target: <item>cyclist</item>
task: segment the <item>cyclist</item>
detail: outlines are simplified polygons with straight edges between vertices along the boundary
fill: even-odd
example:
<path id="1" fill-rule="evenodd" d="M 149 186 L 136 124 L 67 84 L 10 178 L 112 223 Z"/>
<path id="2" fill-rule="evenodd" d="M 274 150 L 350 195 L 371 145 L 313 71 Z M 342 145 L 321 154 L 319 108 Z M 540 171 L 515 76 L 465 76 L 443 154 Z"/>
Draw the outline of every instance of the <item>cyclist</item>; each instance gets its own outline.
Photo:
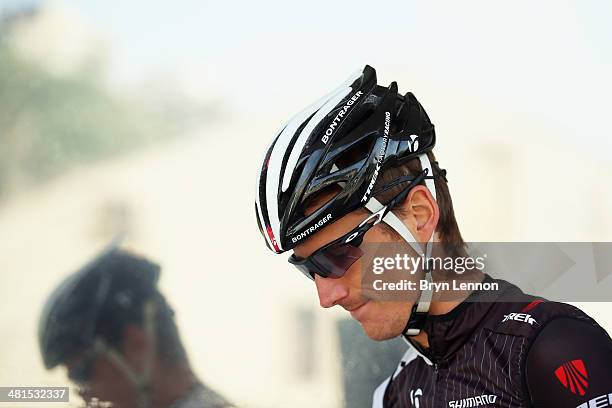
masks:
<path id="1" fill-rule="evenodd" d="M 158 265 L 124 250 L 112 247 L 61 283 L 48 299 L 39 322 L 39 344 L 45 366 L 48 370 L 58 365 L 66 366 L 69 378 L 79 386 L 79 392 L 89 405 L 92 401 L 109 402 L 115 407 L 225 408 L 231 406 L 225 399 L 203 384 L 192 371 L 174 320 L 174 312 L 156 286 L 161 271 Z"/>
<path id="2" fill-rule="evenodd" d="M 277 253 L 293 250 L 289 261 L 315 283 L 321 307 L 342 306 L 357 320 L 370 338 L 381 341 L 402 335 L 410 346 L 394 373 L 375 391 L 373 404 L 377 407 L 572 407 L 587 408 L 612 406 L 612 342 L 608 334 L 592 319 L 575 307 L 526 295 L 513 285 L 476 271 L 470 273 L 468 278 L 481 283 L 495 283 L 497 289 L 465 291 L 459 299 L 445 300 L 434 296 L 430 289 L 415 290 L 413 298 L 384 301 L 371 297 L 362 285 L 360 264 L 372 247 L 368 243 L 405 243 L 425 259 L 430 258 L 434 241 L 453 257 L 465 256 L 466 249 L 455 218 L 444 171 L 439 168 L 432 151 L 435 143 L 434 127 L 425 111 L 412 93 L 399 95 L 396 82 L 387 87 L 377 85 L 375 69 L 367 65 L 335 90 L 289 120 L 281 129 L 267 150 L 258 176 L 255 208 L 258 224 L 268 247 Z M 432 275 L 429 268 L 420 268 L 413 279 L 427 282 L 452 279 L 442 274 Z"/>

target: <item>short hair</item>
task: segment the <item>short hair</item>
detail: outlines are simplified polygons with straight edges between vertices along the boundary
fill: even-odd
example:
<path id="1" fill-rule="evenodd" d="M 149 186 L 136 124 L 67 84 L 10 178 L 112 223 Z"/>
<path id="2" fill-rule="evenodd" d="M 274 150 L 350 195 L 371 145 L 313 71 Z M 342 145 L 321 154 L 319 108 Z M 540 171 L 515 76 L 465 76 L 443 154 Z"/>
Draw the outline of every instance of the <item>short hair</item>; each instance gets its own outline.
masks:
<path id="1" fill-rule="evenodd" d="M 440 214 L 438 223 L 435 230 L 439 234 L 441 243 L 449 255 L 454 256 L 465 256 L 466 245 L 460 232 L 455 215 L 452 201 L 446 178 L 439 166 L 434 154 L 431 150 L 427 155 L 431 163 L 433 174 L 435 178 L 436 200 Z M 376 181 L 373 191 L 386 185 L 399 177 L 419 174 L 422 170 L 420 160 L 413 159 L 402 164 L 392 167 L 382 172 Z M 381 193 L 376 195 L 376 199 L 383 204 L 387 204 L 391 200 L 406 187 L 406 183 L 402 183 Z M 399 235 L 385 224 L 383 224 L 387 231 L 393 235 L 396 239 L 400 239 Z M 402 213 L 400 209 L 398 212 L 401 217 Z"/>

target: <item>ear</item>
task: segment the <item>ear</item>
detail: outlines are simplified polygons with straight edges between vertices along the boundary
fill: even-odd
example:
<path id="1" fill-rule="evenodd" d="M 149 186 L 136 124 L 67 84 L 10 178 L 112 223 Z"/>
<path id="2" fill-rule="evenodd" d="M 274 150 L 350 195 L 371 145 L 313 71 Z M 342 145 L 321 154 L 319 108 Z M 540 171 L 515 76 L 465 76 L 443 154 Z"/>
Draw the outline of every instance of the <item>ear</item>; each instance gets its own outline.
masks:
<path id="1" fill-rule="evenodd" d="M 121 351 L 130 366 L 138 370 L 143 369 L 144 360 L 148 350 L 151 345 L 146 335 L 143 327 L 132 324 L 127 324 L 123 330 L 123 339 Z"/>
<path id="2" fill-rule="evenodd" d="M 412 189 L 402 204 L 402 211 L 406 216 L 401 218 L 419 242 L 427 242 L 435 232 L 439 219 L 439 207 L 428 188 L 422 185 L 418 185 Z"/>

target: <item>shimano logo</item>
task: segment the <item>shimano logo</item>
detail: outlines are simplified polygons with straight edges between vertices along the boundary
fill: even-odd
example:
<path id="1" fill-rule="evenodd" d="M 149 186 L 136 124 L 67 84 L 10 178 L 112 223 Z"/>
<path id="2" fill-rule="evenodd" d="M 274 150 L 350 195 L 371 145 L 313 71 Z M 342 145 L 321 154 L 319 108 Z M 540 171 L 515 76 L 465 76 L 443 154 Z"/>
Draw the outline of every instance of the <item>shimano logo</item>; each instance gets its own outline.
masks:
<path id="1" fill-rule="evenodd" d="M 308 236 L 319 228 L 321 227 L 330 220 L 332 216 L 331 214 L 327 214 L 326 216 L 296 236 L 292 237 L 292 242 L 295 243 L 299 241 Z"/>
<path id="2" fill-rule="evenodd" d="M 325 145 L 339 124 L 342 119 L 363 93 L 362 91 L 358 91 L 349 99 L 333 120 L 325 132 L 321 140 Z"/>
<path id="3" fill-rule="evenodd" d="M 366 202 L 370 195 L 377 179 L 386 151 L 390 129 L 390 125 L 391 117 L 390 112 L 386 111 L 385 114 L 385 121 L 384 126 L 383 141 L 380 148 L 374 173 L 366 191 L 362 198 L 361 202 Z"/>
<path id="4" fill-rule="evenodd" d="M 532 325 L 537 322 L 536 321 L 531 315 L 523 313 L 511 313 L 509 314 L 504 316 L 502 323 L 507 321 L 509 320 L 523 322 L 528 323 Z"/>
<path id="5" fill-rule="evenodd" d="M 451 408 L 460 408 L 475 407 L 482 406 L 490 404 L 494 404 L 498 396 L 490 394 L 492 395 L 484 395 L 467 398 L 453 401 L 449 401 L 448 406 Z"/>
<path id="6" fill-rule="evenodd" d="M 408 142 L 408 149 L 410 152 L 414 152 L 418 150 L 419 144 L 418 139 L 418 135 L 413 134 L 413 135 L 408 136 L 410 137 L 410 140 Z"/>
<path id="7" fill-rule="evenodd" d="M 612 392 L 592 399 L 576 407 L 577 408 L 599 408 L 612 407 Z"/>

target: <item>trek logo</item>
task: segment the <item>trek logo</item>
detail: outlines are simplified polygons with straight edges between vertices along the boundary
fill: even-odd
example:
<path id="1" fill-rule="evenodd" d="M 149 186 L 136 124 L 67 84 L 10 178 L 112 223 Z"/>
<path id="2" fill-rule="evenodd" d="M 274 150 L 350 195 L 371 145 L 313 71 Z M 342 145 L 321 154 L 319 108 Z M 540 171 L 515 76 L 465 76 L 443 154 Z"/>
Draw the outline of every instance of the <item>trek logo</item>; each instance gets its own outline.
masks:
<path id="1" fill-rule="evenodd" d="M 390 129 L 390 123 L 391 117 L 390 112 L 386 111 L 385 114 L 384 130 L 383 137 L 383 141 L 379 151 L 379 154 L 377 158 L 377 162 L 375 170 L 371 180 L 365 193 L 360 202 L 367 202 L 368 198 L 371 193 L 374 186 L 380 170 L 386 151 Z"/>
<path id="2" fill-rule="evenodd" d="M 490 394 L 491 395 L 484 395 L 466 398 L 464 399 L 449 401 L 448 406 L 451 408 L 460 408 L 475 407 L 482 406 L 490 404 L 494 404 L 498 397 L 498 396 Z"/>
<path id="3" fill-rule="evenodd" d="M 533 326 L 533 324 L 538 322 L 529 314 L 521 313 L 511 313 L 509 314 L 504 316 L 502 323 L 507 321 L 509 320 L 523 322 L 528 323 Z"/>
<path id="4" fill-rule="evenodd" d="M 329 126 L 325 132 L 321 140 L 325 145 L 333 133 L 338 126 L 341 120 L 351 108 L 363 93 L 362 91 L 358 91 L 348 100 L 344 106 L 338 113 Z"/>
<path id="5" fill-rule="evenodd" d="M 410 137 L 410 141 L 408 141 L 408 149 L 410 152 L 414 152 L 418 150 L 419 144 L 418 139 L 418 135 L 413 135 L 415 134 L 408 136 Z"/>
<path id="6" fill-rule="evenodd" d="M 599 408 L 612 407 L 612 392 L 592 399 L 576 407 L 577 408 Z"/>
<path id="7" fill-rule="evenodd" d="M 295 243 L 311 234 L 330 220 L 332 216 L 331 214 L 327 214 L 326 216 L 296 236 L 292 237 L 292 242 Z"/>
<path id="8" fill-rule="evenodd" d="M 564 363 L 555 370 L 555 375 L 564 387 L 569 390 L 574 394 L 579 394 L 580 396 L 584 396 L 588 387 L 588 374 L 583 360 L 577 359 Z"/>
<path id="9" fill-rule="evenodd" d="M 410 393 L 410 399 L 412 404 L 414 408 L 420 408 L 420 399 L 419 399 L 423 394 L 421 388 L 419 388 L 415 391 L 416 390 L 411 390 Z"/>

